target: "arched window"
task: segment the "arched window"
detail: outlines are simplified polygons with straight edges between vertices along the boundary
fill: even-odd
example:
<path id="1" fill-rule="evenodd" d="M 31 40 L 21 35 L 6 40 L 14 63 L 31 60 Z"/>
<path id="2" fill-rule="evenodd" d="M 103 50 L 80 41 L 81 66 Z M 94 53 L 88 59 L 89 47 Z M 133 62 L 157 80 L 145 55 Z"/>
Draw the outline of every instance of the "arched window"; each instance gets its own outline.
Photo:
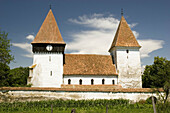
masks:
<path id="1" fill-rule="evenodd" d="M 103 78 L 102 80 L 102 84 L 105 84 L 105 80 Z"/>
<path id="2" fill-rule="evenodd" d="M 115 81 L 113 79 L 112 82 L 113 86 L 115 83 Z"/>
<path id="3" fill-rule="evenodd" d="M 80 79 L 79 82 L 80 85 L 82 85 L 82 79 Z"/>
<path id="4" fill-rule="evenodd" d="M 129 50 L 126 50 L 127 53 L 129 53 Z"/>
<path id="5" fill-rule="evenodd" d="M 94 83 L 94 80 L 92 78 L 91 80 L 91 85 L 95 84 Z"/>
<path id="6" fill-rule="evenodd" d="M 50 71 L 50 75 L 52 76 L 52 71 Z"/>
<path id="7" fill-rule="evenodd" d="M 68 79 L 68 84 L 71 84 L 71 79 Z"/>

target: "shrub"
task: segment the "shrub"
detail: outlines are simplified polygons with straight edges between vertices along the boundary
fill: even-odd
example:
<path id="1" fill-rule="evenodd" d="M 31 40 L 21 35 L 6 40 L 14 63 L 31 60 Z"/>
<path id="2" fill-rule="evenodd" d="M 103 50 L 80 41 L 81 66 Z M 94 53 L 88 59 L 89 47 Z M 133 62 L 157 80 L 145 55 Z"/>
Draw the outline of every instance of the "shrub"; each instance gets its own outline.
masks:
<path id="1" fill-rule="evenodd" d="M 146 100 L 147 105 L 148 104 L 152 104 L 152 96 L 148 98 Z M 157 98 L 155 96 L 154 99 L 155 105 L 157 101 Z"/>
<path id="2" fill-rule="evenodd" d="M 145 104 L 146 102 L 146 100 L 142 100 L 144 99 L 141 100 L 137 103 L 141 104 Z"/>

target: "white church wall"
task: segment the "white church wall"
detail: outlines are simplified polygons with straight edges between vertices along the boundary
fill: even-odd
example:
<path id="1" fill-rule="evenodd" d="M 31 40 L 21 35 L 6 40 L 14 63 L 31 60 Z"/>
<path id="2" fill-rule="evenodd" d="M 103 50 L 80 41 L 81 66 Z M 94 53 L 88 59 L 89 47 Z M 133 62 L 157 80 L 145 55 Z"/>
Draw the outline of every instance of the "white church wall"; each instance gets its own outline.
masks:
<path id="1" fill-rule="evenodd" d="M 91 79 L 95 80 L 94 81 L 94 85 L 101 85 L 102 83 L 102 79 L 106 80 L 105 81 L 105 84 L 108 85 L 112 85 L 112 81 L 113 79 L 116 85 L 118 80 L 117 78 L 119 77 L 117 75 L 113 76 L 109 76 L 95 75 L 68 75 L 66 76 L 65 74 L 64 79 L 64 83 L 62 84 L 68 84 L 68 80 L 70 79 L 71 80 L 71 84 L 78 85 L 79 85 L 79 81 L 81 78 L 82 82 L 82 85 L 91 85 Z"/>
<path id="2" fill-rule="evenodd" d="M 58 53 L 48 54 L 50 53 L 36 53 L 35 55 L 34 53 L 33 64 L 37 64 L 33 70 L 33 73 L 31 81 L 33 87 L 61 87 L 63 76 L 63 55 Z"/>
<path id="3" fill-rule="evenodd" d="M 116 60 L 115 58 L 117 65 L 117 71 L 119 75 L 118 82 L 118 84 L 121 84 L 123 88 L 142 88 L 141 72 L 141 68 L 140 55 L 139 48 L 127 47 L 119 47 L 117 48 L 116 49 Z M 128 49 L 128 54 L 127 52 Z"/>

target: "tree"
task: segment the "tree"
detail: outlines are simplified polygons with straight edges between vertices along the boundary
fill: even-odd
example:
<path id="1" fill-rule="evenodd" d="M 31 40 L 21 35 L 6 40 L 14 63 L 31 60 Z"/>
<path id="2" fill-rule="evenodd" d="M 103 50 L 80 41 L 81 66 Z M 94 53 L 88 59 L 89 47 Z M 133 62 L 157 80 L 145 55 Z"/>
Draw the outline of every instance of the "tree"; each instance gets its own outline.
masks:
<path id="1" fill-rule="evenodd" d="M 8 78 L 9 80 L 9 75 L 10 69 L 8 65 L 1 63 L 0 64 L 0 87 L 3 86 L 9 86 L 8 80 L 9 82 Z"/>
<path id="2" fill-rule="evenodd" d="M 9 53 L 11 52 L 10 47 L 11 47 L 10 40 L 7 38 L 8 34 L 9 33 L 1 32 L 1 29 L 0 31 L 0 63 L 7 64 L 9 64 L 13 59 L 14 61 L 14 57 Z"/>
<path id="3" fill-rule="evenodd" d="M 20 85 L 20 87 L 27 86 L 27 79 L 29 75 L 29 68 L 27 67 L 23 68 L 25 67 L 18 67 L 20 68 L 15 68 L 11 70 L 10 71 L 8 82 L 9 86 L 15 87 L 19 87 Z"/>
<path id="4" fill-rule="evenodd" d="M 10 67 L 8 65 L 10 62 L 14 60 L 13 54 L 12 56 L 10 53 L 11 52 L 10 47 L 11 47 L 10 40 L 7 38 L 8 34 L 4 32 L 1 32 L 1 29 L 0 31 L 0 87 L 5 86 L 26 86 L 27 82 L 27 78 L 29 74 L 29 70 L 27 66 L 26 68 L 21 67 L 10 70 Z"/>
<path id="5" fill-rule="evenodd" d="M 143 88 L 163 88 L 165 92 L 166 95 L 164 99 L 164 103 L 165 103 L 168 97 L 170 88 L 170 60 L 169 62 L 166 58 L 160 57 L 155 57 L 154 59 L 154 63 L 151 65 L 147 65 L 145 68 L 145 70 L 142 76 L 142 82 Z"/>
<path id="6" fill-rule="evenodd" d="M 6 32 L 1 32 L 1 29 L 0 31 L 0 86 L 9 86 L 8 82 L 10 69 L 8 65 L 14 58 L 10 53 L 11 52 L 10 47 L 11 46 L 10 41 L 7 37 L 8 34 L 4 33 Z"/>

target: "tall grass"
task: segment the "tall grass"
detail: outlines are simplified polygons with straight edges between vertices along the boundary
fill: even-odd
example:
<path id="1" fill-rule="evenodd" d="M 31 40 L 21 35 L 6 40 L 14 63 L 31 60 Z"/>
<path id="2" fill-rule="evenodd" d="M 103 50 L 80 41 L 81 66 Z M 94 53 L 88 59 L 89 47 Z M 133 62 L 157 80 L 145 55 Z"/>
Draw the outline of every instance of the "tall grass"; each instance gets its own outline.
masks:
<path id="1" fill-rule="evenodd" d="M 144 113 L 142 112 L 148 113 L 153 112 L 152 107 L 152 105 L 146 104 L 141 104 L 137 103 L 135 104 L 131 104 L 130 105 L 129 100 L 118 99 L 110 100 L 101 99 L 97 100 L 57 100 L 39 101 L 22 102 L 6 103 L 0 103 L 0 113 L 50 113 L 52 104 L 54 113 L 70 113 L 71 111 L 71 109 L 75 108 L 77 113 L 105 113 L 106 111 L 106 105 L 107 105 L 109 109 L 109 113 Z"/>
<path id="2" fill-rule="evenodd" d="M 107 104 L 111 109 L 114 106 L 124 106 L 129 104 L 129 100 L 118 99 L 112 100 L 104 100 L 100 99 L 102 100 L 76 100 L 78 101 L 74 100 L 54 100 L 42 101 L 38 101 L 22 102 L 6 103 L 0 103 L 0 111 L 19 111 L 17 110 L 23 111 L 27 110 L 34 109 L 36 108 L 37 110 L 41 109 L 45 109 L 44 110 L 48 108 L 51 108 L 51 105 L 53 105 L 53 108 L 57 108 L 61 109 L 66 108 L 71 108 L 69 107 L 74 108 L 80 107 L 86 109 L 87 109 L 91 107 L 97 107 L 95 108 L 101 107 L 105 107 Z"/>

